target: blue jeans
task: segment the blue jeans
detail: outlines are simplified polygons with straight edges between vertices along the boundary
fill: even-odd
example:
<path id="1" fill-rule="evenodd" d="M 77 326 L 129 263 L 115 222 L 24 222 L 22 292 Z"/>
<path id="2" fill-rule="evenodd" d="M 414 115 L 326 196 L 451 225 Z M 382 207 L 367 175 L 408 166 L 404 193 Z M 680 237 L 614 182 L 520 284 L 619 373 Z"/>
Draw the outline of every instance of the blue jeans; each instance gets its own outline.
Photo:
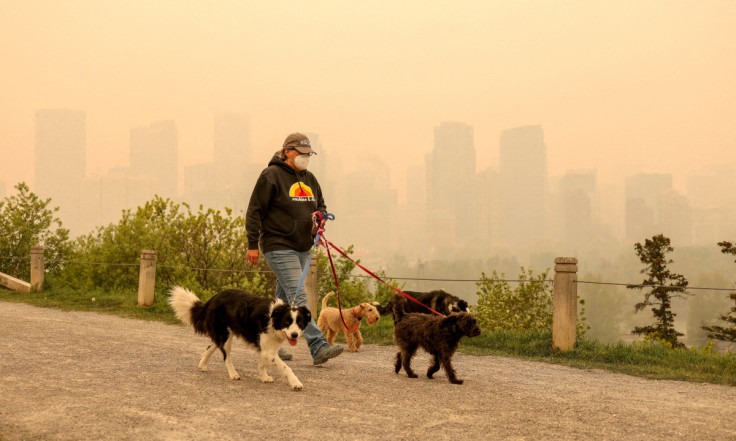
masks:
<path id="1" fill-rule="evenodd" d="M 293 301 L 296 306 L 308 306 L 306 290 L 303 285 L 297 294 L 296 291 L 304 268 L 310 257 L 310 251 L 305 251 L 301 252 L 293 250 L 276 250 L 264 253 L 265 259 L 277 277 L 276 290 L 276 297 L 291 305 Z M 313 358 L 321 347 L 328 344 L 322 333 L 313 318 L 304 330 L 303 334 L 308 344 L 310 352 Z"/>

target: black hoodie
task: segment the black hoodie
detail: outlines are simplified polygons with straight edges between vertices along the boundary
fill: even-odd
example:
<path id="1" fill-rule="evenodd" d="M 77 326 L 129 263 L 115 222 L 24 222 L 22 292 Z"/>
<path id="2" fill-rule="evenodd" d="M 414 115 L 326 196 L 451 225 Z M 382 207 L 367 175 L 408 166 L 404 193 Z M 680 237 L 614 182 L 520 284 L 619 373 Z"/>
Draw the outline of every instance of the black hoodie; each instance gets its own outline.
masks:
<path id="1" fill-rule="evenodd" d="M 320 186 L 315 176 L 307 170 L 297 171 L 280 158 L 279 150 L 269 162 L 268 166 L 259 176 L 250 199 L 246 215 L 246 226 L 249 249 L 258 249 L 259 242 L 263 252 L 286 249 L 301 251 L 309 250 L 313 243 L 311 214 L 316 211 L 325 211 L 326 207 Z"/>

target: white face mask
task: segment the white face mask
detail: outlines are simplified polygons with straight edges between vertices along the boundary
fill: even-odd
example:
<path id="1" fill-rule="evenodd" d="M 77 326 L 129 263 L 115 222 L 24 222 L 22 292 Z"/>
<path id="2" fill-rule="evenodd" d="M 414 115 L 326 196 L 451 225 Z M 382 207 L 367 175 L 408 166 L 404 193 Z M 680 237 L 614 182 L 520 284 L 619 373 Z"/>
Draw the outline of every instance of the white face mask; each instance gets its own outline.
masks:
<path id="1" fill-rule="evenodd" d="M 310 156 L 305 154 L 304 155 L 300 155 L 295 158 L 294 160 L 294 164 L 298 170 L 306 170 L 308 166 L 310 158 Z"/>

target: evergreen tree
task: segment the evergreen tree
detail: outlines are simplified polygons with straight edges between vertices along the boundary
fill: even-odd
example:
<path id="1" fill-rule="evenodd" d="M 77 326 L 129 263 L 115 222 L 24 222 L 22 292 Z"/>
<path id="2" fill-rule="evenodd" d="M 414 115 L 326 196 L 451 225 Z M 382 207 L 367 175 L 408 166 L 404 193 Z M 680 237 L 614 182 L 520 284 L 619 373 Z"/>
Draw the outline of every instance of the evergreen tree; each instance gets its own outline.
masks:
<path id="1" fill-rule="evenodd" d="M 678 337 L 684 335 L 674 330 L 674 318 L 676 314 L 671 311 L 671 304 L 672 296 L 684 293 L 688 283 L 684 276 L 673 273 L 666 266 L 674 261 L 667 259 L 666 255 L 674 250 L 670 243 L 670 239 L 661 234 L 654 236 L 650 239 L 646 239 L 644 245 L 640 243 L 635 244 L 636 253 L 640 260 L 646 266 L 641 272 L 649 277 L 640 285 L 629 285 L 628 289 L 651 289 L 645 293 L 644 301 L 635 305 L 636 313 L 650 305 L 656 322 L 654 325 L 639 327 L 635 327 L 632 333 L 666 341 L 674 347 L 682 347 L 686 346 L 678 341 Z"/>
<path id="2" fill-rule="evenodd" d="M 736 304 L 731 310 L 729 314 L 720 315 L 719 319 L 724 321 L 729 324 L 729 327 L 719 326 L 705 326 L 701 328 L 707 331 L 707 338 L 732 342 L 736 342 Z M 736 246 L 729 242 L 724 241 L 717 244 L 722 247 L 721 253 L 736 255 Z M 732 293 L 728 296 L 736 303 L 736 293 Z"/>

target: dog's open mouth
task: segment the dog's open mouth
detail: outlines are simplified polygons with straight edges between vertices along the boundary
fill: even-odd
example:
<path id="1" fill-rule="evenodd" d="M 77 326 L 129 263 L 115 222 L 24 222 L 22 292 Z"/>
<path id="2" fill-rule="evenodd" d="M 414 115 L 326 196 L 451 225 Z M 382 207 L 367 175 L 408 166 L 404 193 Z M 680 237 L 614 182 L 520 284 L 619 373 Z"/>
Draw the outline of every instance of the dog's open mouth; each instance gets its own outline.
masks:
<path id="1" fill-rule="evenodd" d="M 297 343 L 297 339 L 295 338 L 287 338 L 289 343 L 291 346 L 295 346 Z"/>

